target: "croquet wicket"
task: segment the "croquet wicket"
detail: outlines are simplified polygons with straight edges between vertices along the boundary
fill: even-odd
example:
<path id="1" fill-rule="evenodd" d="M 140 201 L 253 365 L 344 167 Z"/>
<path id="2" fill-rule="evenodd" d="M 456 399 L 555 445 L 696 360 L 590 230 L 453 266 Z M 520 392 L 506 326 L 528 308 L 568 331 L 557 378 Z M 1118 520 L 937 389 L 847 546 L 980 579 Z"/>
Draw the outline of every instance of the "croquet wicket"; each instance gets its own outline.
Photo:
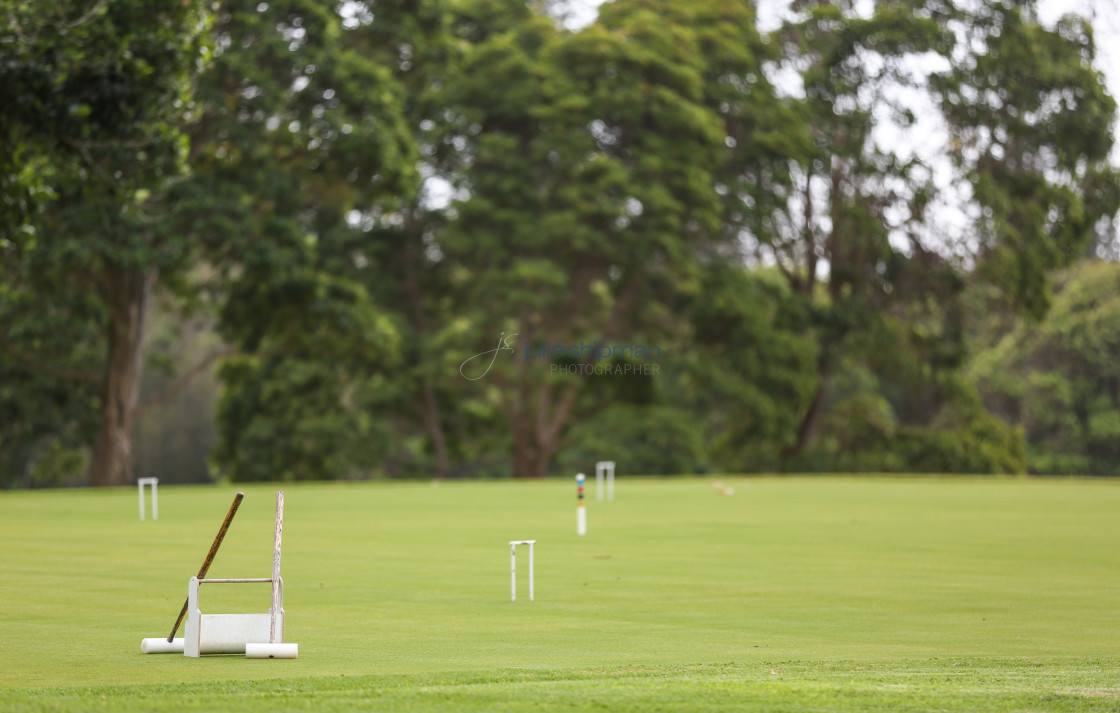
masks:
<path id="1" fill-rule="evenodd" d="M 516 573 L 516 548 L 520 545 L 527 545 L 529 552 L 528 586 L 529 598 L 530 602 L 534 600 L 534 550 L 535 540 L 522 540 L 520 541 L 510 541 L 511 571 L 511 601 L 516 601 L 517 584 Z"/>

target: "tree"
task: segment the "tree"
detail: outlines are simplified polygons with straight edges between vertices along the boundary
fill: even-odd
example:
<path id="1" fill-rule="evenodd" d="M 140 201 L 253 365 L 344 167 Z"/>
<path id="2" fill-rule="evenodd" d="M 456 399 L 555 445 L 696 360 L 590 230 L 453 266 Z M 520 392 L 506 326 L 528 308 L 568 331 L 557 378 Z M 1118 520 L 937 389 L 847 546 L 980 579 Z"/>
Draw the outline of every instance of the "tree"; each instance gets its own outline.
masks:
<path id="1" fill-rule="evenodd" d="M 570 424 L 609 399 L 613 388 L 590 391 L 590 379 L 552 370 L 556 357 L 531 360 L 526 350 L 539 350 L 542 345 L 656 345 L 678 330 L 673 302 L 694 289 L 705 256 L 714 254 L 719 236 L 718 200 L 711 177 L 725 144 L 720 118 L 703 104 L 704 56 L 694 29 L 666 3 L 637 2 L 612 4 L 598 23 L 573 34 L 558 29 L 549 18 L 529 16 L 514 29 L 489 36 L 472 48 L 448 97 L 459 122 L 447 140 L 463 146 L 466 168 L 454 178 L 464 198 L 454 204 L 455 217 L 439 235 L 438 249 L 459 273 L 457 291 L 470 332 L 458 351 L 465 356 L 492 348 L 499 333 L 516 334 L 517 355 L 498 362 L 487 378 L 497 389 L 479 384 L 474 388 L 505 415 L 512 441 L 514 476 L 545 476 Z M 713 4 L 683 14 L 706 28 L 722 19 Z M 577 367 L 591 367 L 597 358 L 584 349 L 571 357 Z M 735 30 L 748 35 L 754 31 L 748 22 Z"/>
<path id="2" fill-rule="evenodd" d="M 198 289 L 216 312 L 218 331 L 232 350 L 218 370 L 224 386 L 218 408 L 218 441 L 210 462 L 219 475 L 236 480 L 327 479 L 366 473 L 373 469 L 371 443 L 390 440 L 368 412 L 374 397 L 368 384 L 398 357 L 399 324 L 373 300 L 372 290 L 384 266 L 370 265 L 356 243 L 363 233 L 348 218 L 395 196 L 408 196 L 414 185 L 414 148 L 401 112 L 405 100 L 394 77 L 356 31 L 361 25 L 361 6 L 352 3 L 340 11 L 312 0 L 283 2 L 227 2 L 215 15 L 216 49 L 212 69 L 199 79 L 199 114 L 191 129 L 193 178 L 177 186 L 178 211 L 173 229 L 191 237 L 208 269 L 197 281 Z"/>
<path id="3" fill-rule="evenodd" d="M 710 266 L 701 276 L 701 288 L 688 302 L 686 315 L 690 329 L 681 347 L 682 361 L 667 379 L 665 399 L 689 415 L 684 417 L 699 424 L 708 447 L 709 463 L 721 472 L 773 471 L 781 466 L 780 453 L 790 443 L 804 409 L 814 394 L 818 344 L 811 330 L 812 314 L 775 270 L 751 271 L 731 261 Z"/>
<path id="4" fill-rule="evenodd" d="M 908 298 L 900 295 L 910 275 L 938 267 L 939 256 L 922 243 L 919 230 L 930 195 L 932 177 L 921 157 L 909 156 L 882 144 L 875 130 L 889 115 L 903 123 L 914 122 L 914 115 L 897 92 L 920 81 L 907 71 L 907 58 L 930 51 L 943 51 L 950 41 L 939 22 L 943 9 L 936 4 L 877 3 L 868 18 L 855 13 L 846 3 L 823 1 L 796 2 L 797 17 L 778 31 L 783 63 L 798 72 L 805 97 L 797 103 L 797 116 L 808 138 L 808 145 L 793 144 L 798 150 L 777 158 L 786 168 L 769 172 L 786 180 L 767 182 L 772 197 L 761 205 L 753 192 L 735 191 L 740 204 L 731 206 L 731 223 L 748 232 L 756 260 L 775 263 L 789 284 L 814 309 L 819 345 L 815 391 L 786 450 L 787 457 L 799 455 L 817 434 L 832 380 L 839 365 L 860 345 L 859 336 L 877 328 L 890 306 Z M 759 184 L 749 172 L 738 183 Z"/>
<path id="5" fill-rule="evenodd" d="M 126 483 L 130 475 L 130 435 L 135 416 L 152 292 L 159 275 L 182 270 L 188 245 L 152 229 L 167 213 L 166 192 L 185 172 L 187 143 L 181 128 L 190 109 L 192 77 L 206 59 L 206 5 L 192 0 L 172 4 L 142 0 L 110 2 L 60 2 L 46 9 L 18 2 L 0 3 L 0 58 L 5 66 L 0 133 L 11 148 L 0 160 L 0 248 L 4 252 L 6 285 L 0 297 L 6 366 L 33 381 L 40 376 L 75 376 L 84 383 L 92 373 L 100 382 L 98 427 L 90 471 L 91 484 L 104 485 Z M 62 360 L 80 365 L 61 369 L 32 324 L 57 324 L 65 313 L 67 335 L 90 345 L 75 349 Z M 88 399 L 71 400 L 57 420 L 21 435 L 35 439 L 50 431 L 67 432 L 66 422 L 86 423 L 89 417 L 71 413 L 92 407 Z M 39 391 L 7 395 L 20 400 L 37 398 Z"/>
<path id="6" fill-rule="evenodd" d="M 41 216 L 5 241 L 7 275 L 16 280 L 6 290 L 10 331 L 9 364 L 42 361 L 55 376 L 70 371 L 84 380 L 99 364 L 69 365 L 80 350 L 52 363 L 38 358 L 32 346 L 49 347 L 29 325 L 44 321 L 26 311 L 28 303 L 104 322 L 103 336 L 78 323 L 67 328 L 107 350 L 101 422 L 90 473 L 93 484 L 121 483 L 129 478 L 131 428 L 139 411 L 139 374 L 144 361 L 147 316 L 157 286 L 185 311 L 213 310 L 228 350 L 210 355 L 233 360 L 221 373 L 230 378 L 215 464 L 247 479 L 275 476 L 253 468 L 262 445 L 243 435 L 273 419 L 266 431 L 293 436 L 286 464 L 324 462 L 315 455 L 338 445 L 321 435 L 349 422 L 355 375 L 364 376 L 392 353 L 397 330 L 377 312 L 363 285 L 339 271 L 332 241 L 351 230 L 344 218 L 353 206 L 399 190 L 412 165 L 412 147 L 399 113 L 401 98 L 391 75 L 348 39 L 343 26 L 354 20 L 316 2 L 224 3 L 214 7 L 214 23 L 193 4 L 165 8 L 124 1 L 100 4 L 76 21 L 67 5 L 55 16 L 8 12 L 24 72 L 5 89 L 24 111 L 5 115 L 4 129 L 47 158 L 37 173 L 3 173 L 19 203 L 5 215 Z M 304 397 L 311 373 L 334 389 L 334 400 L 324 391 L 315 413 L 334 425 L 317 431 L 279 403 Z M 337 476 L 337 458 L 324 472 L 309 466 L 307 478 Z M 196 76 L 210 55 L 203 40 L 214 37 L 213 66 Z M 74 432 L 58 420 L 33 432 Z M 246 403 L 268 404 L 269 412 L 247 412 Z M 80 410 L 85 404 L 72 401 L 62 411 Z M 22 400 L 37 397 L 27 389 L 16 396 Z M 188 94 L 198 79 L 197 100 Z"/>
<path id="7" fill-rule="evenodd" d="M 969 377 L 975 381 L 988 407 L 1003 419 L 1023 429 L 1027 440 L 1030 471 L 1037 473 L 1111 475 L 1119 474 L 1120 450 L 1117 445 L 1120 432 L 1120 337 L 1120 300 L 1117 296 L 1120 285 L 1120 266 L 1109 262 L 1085 261 L 1062 273 L 1050 311 L 1041 323 L 1021 316 L 1013 330 L 978 353 L 970 366 Z"/>
<path id="8" fill-rule="evenodd" d="M 475 459 L 483 437 L 477 428 L 468 437 L 464 432 L 472 420 L 463 415 L 471 405 L 457 380 L 457 364 L 445 348 L 447 316 L 452 314 L 448 264 L 432 248 L 435 235 L 446 222 L 445 200 L 432 193 L 443 177 L 458 171 L 459 157 L 454 146 L 442 140 L 448 121 L 454 121 L 441 98 L 451 85 L 464 49 L 455 32 L 470 34 L 478 31 L 471 5 L 429 0 L 422 2 L 377 3 L 375 8 L 352 2 L 356 20 L 349 34 L 355 47 L 373 56 L 378 64 L 390 71 L 402 90 L 402 112 L 417 154 L 409 188 L 389 197 L 358 204 L 352 220 L 357 229 L 349 235 L 338 268 L 362 282 L 379 308 L 393 318 L 401 339 L 401 358 L 393 367 L 392 378 L 380 381 L 371 405 L 383 426 L 393 432 L 396 446 L 385 460 L 384 471 L 390 474 L 434 473 L 437 478 L 463 472 L 464 464 Z M 363 268 L 355 271 L 351 258 L 360 257 Z"/>
<path id="9" fill-rule="evenodd" d="M 1069 19 L 1052 31 L 1031 20 L 1031 2 L 995 2 L 968 13 L 944 2 L 879 2 L 864 16 L 842 1 L 808 0 L 793 5 L 797 17 L 778 31 L 783 65 L 800 76 L 804 97 L 797 102 L 811 148 L 778 158 L 766 174 L 743 173 L 741 184 L 766 187 L 771 200 L 760 203 L 756 190 L 735 189 L 728 222 L 747 232 L 755 260 L 774 263 L 814 310 L 819 344 L 816 391 L 785 454 L 792 461 L 801 456 L 820 433 L 829 405 L 838 403 L 839 378 L 854 376 L 853 368 L 888 369 L 879 357 L 895 350 L 925 365 L 923 393 L 941 395 L 918 410 L 895 399 L 894 408 L 919 420 L 903 424 L 925 428 L 940 421 L 939 412 L 960 393 L 943 377 L 964 361 L 960 274 L 974 264 L 1029 310 L 1045 308 L 1045 273 L 1080 251 L 1094 223 L 1117 208 L 1107 187 L 1115 180 L 1101 161 L 1112 141 L 1108 120 L 1113 108 L 1089 62 L 1092 38 Z M 980 246 L 947 243 L 930 208 L 946 201 L 929 160 L 897 142 L 885 143 L 876 132 L 889 121 L 904 127 L 915 122 L 914 96 L 930 96 L 942 110 L 954 139 L 949 150 L 964 181 L 974 187 L 968 214 L 980 216 L 975 224 Z M 955 69 L 927 77 L 914 73 L 914 57 L 932 52 L 951 60 Z M 1014 136 L 1015 153 L 999 146 L 1009 136 Z M 1082 119 L 1089 136 L 1079 139 Z M 1018 80 L 1025 67 L 1031 80 Z"/>
<path id="10" fill-rule="evenodd" d="M 933 85 L 953 137 L 949 153 L 970 188 L 975 208 L 976 263 L 982 275 L 1002 288 L 1016 306 L 1036 319 L 1044 315 L 1049 303 L 1047 271 L 1066 266 L 1083 254 L 1099 224 L 1114 215 L 1120 206 L 1120 178 L 1107 161 L 1114 142 L 1112 128 L 1117 106 L 1093 64 L 1095 49 L 1091 26 L 1085 18 L 1066 14 L 1052 30 L 1038 23 L 1035 0 L 993 0 L 965 18 L 952 69 L 935 77 Z"/>

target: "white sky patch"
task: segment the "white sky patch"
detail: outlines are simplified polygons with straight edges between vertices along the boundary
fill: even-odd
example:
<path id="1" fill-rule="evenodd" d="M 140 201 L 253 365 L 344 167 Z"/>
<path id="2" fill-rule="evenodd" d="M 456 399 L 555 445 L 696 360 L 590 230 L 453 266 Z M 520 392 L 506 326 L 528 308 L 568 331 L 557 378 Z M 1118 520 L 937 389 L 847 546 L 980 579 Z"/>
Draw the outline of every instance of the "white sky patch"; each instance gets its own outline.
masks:
<path id="1" fill-rule="evenodd" d="M 551 14 L 558 16 L 563 26 L 571 30 L 578 30 L 593 23 L 598 15 L 598 7 L 602 4 L 602 0 L 560 0 L 554 4 Z"/>
<path id="2" fill-rule="evenodd" d="M 456 187 L 445 177 L 437 174 L 431 164 L 423 163 L 418 167 L 422 180 L 420 195 L 420 202 L 426 208 L 432 210 L 449 210 L 455 201 L 464 201 L 470 198 L 469 191 Z"/>
<path id="3" fill-rule="evenodd" d="M 1039 7 L 1039 19 L 1045 26 L 1053 26 L 1063 14 L 1075 13 L 1089 19 L 1093 27 L 1097 54 L 1095 60 L 1096 67 L 1104 74 L 1111 95 L 1115 98 L 1120 97 L 1120 4 L 1113 0 L 1044 0 Z"/>
<path id="4" fill-rule="evenodd" d="M 977 218 L 969 186 L 956 176 L 945 149 L 950 137 L 937 108 L 926 92 L 912 88 L 899 90 L 893 97 L 908 106 L 918 119 L 911 126 L 902 126 L 887 115 L 889 111 L 878 112 L 874 141 L 880 148 L 904 157 L 920 157 L 930 166 L 939 195 L 929 208 L 927 234 L 939 236 L 936 247 L 964 262 L 976 251 L 975 236 L 972 224 Z M 1045 26 L 1052 27 L 1065 14 L 1074 13 L 1089 19 L 1093 27 L 1097 54 L 1094 64 L 1103 75 L 1111 95 L 1120 101 L 1120 2 L 1116 0 L 1039 0 L 1038 18 Z M 594 22 L 602 0 L 566 0 L 563 25 L 574 30 Z M 757 0 L 758 28 L 763 32 L 774 31 L 789 15 L 790 0 Z M 779 91 L 789 96 L 803 97 L 803 89 L 795 67 L 776 67 L 768 75 Z M 931 54 L 907 59 L 907 67 L 915 77 L 923 77 L 948 68 L 947 59 Z M 873 7 L 872 0 L 855 0 L 856 11 L 862 15 L 869 15 Z M 1120 142 L 1111 155 L 1113 164 L 1120 165 Z M 827 266 L 821 265 L 821 270 L 827 272 Z"/>
<path id="5" fill-rule="evenodd" d="M 1115 98 L 1120 98 L 1120 3 L 1116 0 L 1039 0 L 1039 19 L 1045 26 L 1052 26 L 1063 14 L 1074 13 L 1089 18 L 1093 26 L 1097 53 L 1095 64 L 1105 77 L 1111 95 Z M 602 0 L 566 0 L 563 5 L 567 13 L 564 23 L 569 29 L 578 29 L 594 22 Z M 765 32 L 775 30 L 789 13 L 790 0 L 758 0 L 758 28 Z M 870 0 L 857 0 L 857 6 L 862 14 L 870 6 Z M 1120 164 L 1120 153 L 1114 153 L 1113 163 Z"/>
<path id="6" fill-rule="evenodd" d="M 430 175 L 424 179 L 421 190 L 421 203 L 426 207 L 433 210 L 442 210 L 448 207 L 456 197 L 454 189 L 451 183 L 441 176 Z"/>

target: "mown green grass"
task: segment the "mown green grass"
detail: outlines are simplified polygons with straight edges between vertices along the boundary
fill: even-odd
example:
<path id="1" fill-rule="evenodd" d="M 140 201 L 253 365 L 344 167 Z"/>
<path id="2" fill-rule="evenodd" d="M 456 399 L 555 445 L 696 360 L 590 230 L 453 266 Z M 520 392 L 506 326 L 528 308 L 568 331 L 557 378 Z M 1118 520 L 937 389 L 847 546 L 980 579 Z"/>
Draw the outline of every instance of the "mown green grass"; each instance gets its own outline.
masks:
<path id="1" fill-rule="evenodd" d="M 736 494 L 723 497 L 709 479 L 619 480 L 616 503 L 599 503 L 590 487 L 587 537 L 575 536 L 573 482 L 287 485 L 284 567 L 288 640 L 301 644 L 298 661 L 252 661 L 237 657 L 143 656 L 138 640 L 166 634 L 236 488 L 162 488 L 159 522 L 138 522 L 135 490 L 2 493 L 0 501 L 0 710 L 193 710 L 608 711 L 1119 710 L 1120 701 L 1120 484 L 1106 481 L 930 479 L 723 478 Z M 270 569 L 274 487 L 252 486 L 209 576 L 268 576 Z M 537 538 L 537 602 L 527 601 L 522 557 L 519 602 L 509 602 L 508 539 Z M 203 596 L 211 611 L 266 611 L 268 586 L 246 585 Z"/>

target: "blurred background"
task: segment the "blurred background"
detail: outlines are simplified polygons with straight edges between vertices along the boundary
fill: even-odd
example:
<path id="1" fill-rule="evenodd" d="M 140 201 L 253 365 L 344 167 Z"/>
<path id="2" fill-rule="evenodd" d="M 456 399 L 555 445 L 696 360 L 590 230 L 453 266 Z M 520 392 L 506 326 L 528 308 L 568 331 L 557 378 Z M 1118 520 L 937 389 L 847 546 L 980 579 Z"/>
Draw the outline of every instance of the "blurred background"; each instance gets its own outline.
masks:
<path id="1" fill-rule="evenodd" d="M 280 1 L 61 0 L 47 8 L 0 1 L 0 488 L 124 485 L 152 475 L 167 483 L 394 478 L 529 478 L 591 470 L 598 459 L 615 460 L 620 474 L 830 472 L 1120 474 L 1120 184 L 1115 143 L 1118 13 L 1105 3 L 1020 0 L 734 0 L 565 2 L 502 0 Z"/>

